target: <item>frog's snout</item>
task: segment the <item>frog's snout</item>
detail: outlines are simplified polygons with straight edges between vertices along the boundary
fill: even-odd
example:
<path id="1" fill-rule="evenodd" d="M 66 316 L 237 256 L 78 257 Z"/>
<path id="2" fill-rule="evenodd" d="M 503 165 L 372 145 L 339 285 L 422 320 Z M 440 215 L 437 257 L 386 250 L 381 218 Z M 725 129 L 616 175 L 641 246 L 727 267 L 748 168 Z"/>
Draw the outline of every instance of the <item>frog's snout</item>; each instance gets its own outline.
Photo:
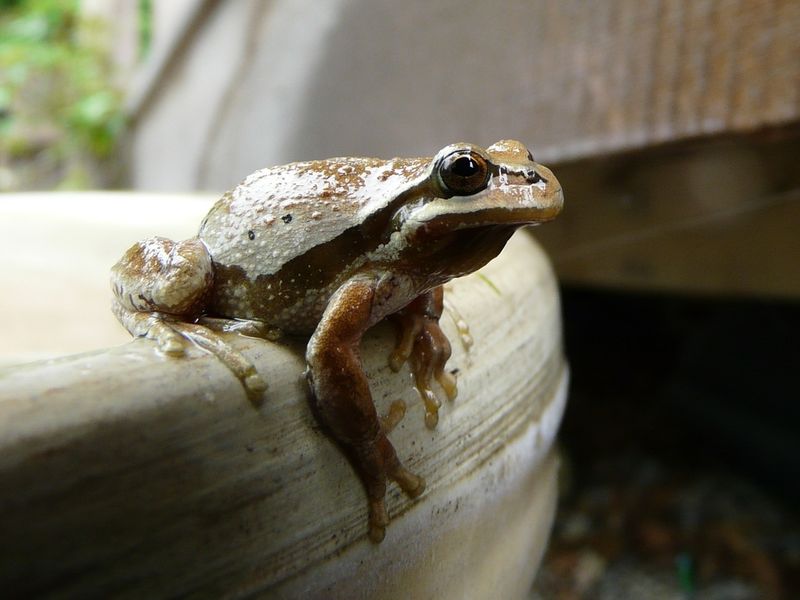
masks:
<path id="1" fill-rule="evenodd" d="M 560 213 L 563 208 L 564 204 L 564 195 L 563 190 L 559 185 L 558 194 L 558 202 L 559 211 Z"/>
<path id="2" fill-rule="evenodd" d="M 564 204 L 564 197 L 563 188 L 553 172 L 548 168 L 538 164 L 535 173 L 530 176 L 527 180 L 528 184 L 541 189 L 541 186 L 545 186 L 545 195 L 547 206 L 547 220 L 554 218 L 561 212 Z"/>
<path id="3" fill-rule="evenodd" d="M 557 187 L 552 193 L 552 198 L 551 202 L 553 217 L 557 216 L 562 210 L 564 205 L 564 197 L 563 190 L 560 184 L 556 181 L 554 181 Z"/>

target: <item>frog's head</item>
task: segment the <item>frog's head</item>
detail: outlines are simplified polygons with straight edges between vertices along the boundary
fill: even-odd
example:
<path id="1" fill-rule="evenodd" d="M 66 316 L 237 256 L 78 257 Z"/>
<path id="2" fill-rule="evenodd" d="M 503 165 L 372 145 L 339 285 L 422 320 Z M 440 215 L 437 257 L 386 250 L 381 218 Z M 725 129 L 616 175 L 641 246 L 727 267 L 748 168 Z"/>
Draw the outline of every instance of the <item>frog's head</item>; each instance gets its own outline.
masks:
<path id="1" fill-rule="evenodd" d="M 540 223 L 554 219 L 562 209 L 563 195 L 560 184 L 549 169 L 535 162 L 531 153 L 524 144 L 513 140 L 502 140 L 484 149 L 471 144 L 462 143 L 449 145 L 442 149 L 432 161 L 428 180 L 433 196 L 414 212 L 414 219 L 435 228 L 444 225 L 447 230 L 480 227 L 486 225 L 523 225 Z"/>
<path id="2" fill-rule="evenodd" d="M 414 231 L 413 237 L 434 238 L 459 231 L 501 227 L 507 229 L 550 221 L 558 215 L 564 205 L 561 186 L 551 171 L 534 160 L 531 153 L 523 143 L 512 140 L 502 140 L 485 149 L 472 144 L 462 143 L 447 145 L 432 159 L 424 176 L 405 191 L 403 205 L 394 218 L 404 223 L 407 232 Z"/>
<path id="3" fill-rule="evenodd" d="M 541 223 L 556 218 L 564 204 L 561 186 L 549 169 L 535 162 L 530 152 L 522 143 L 511 140 L 502 140 L 485 149 L 466 143 L 447 145 L 431 161 L 424 175 L 405 191 L 400 209 L 395 213 L 392 228 L 399 235 L 406 258 L 413 265 L 428 264 L 432 270 L 455 276 L 475 270 L 499 253 L 515 229 L 521 226 Z"/>

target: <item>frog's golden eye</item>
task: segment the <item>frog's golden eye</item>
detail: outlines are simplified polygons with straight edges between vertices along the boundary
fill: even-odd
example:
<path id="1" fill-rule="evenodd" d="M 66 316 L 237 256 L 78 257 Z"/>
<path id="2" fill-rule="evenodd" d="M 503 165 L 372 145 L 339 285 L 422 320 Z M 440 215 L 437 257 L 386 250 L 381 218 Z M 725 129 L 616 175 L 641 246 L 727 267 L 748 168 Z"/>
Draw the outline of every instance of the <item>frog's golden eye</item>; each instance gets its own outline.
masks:
<path id="1" fill-rule="evenodd" d="M 454 196 L 465 196 L 477 193 L 485 188 L 489 180 L 490 170 L 486 158 L 474 151 L 459 150 L 447 155 L 442 159 L 438 168 L 438 174 L 445 191 Z"/>

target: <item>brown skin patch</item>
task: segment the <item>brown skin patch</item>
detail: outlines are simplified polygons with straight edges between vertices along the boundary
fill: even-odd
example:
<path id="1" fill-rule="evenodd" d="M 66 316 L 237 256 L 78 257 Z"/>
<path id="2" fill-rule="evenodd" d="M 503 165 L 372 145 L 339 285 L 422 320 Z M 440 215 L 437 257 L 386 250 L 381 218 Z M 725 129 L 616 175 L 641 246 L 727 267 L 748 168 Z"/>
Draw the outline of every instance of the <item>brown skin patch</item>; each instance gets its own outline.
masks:
<path id="1" fill-rule="evenodd" d="M 494 225 L 450 232 L 441 231 L 435 226 L 420 228 L 417 233 L 421 242 L 405 248 L 395 268 L 412 274 L 417 273 L 425 283 L 419 293 L 453 279 L 472 272 L 482 267 L 499 254 L 518 227 L 514 225 Z M 424 264 L 424 270 L 418 267 Z"/>
<path id="2" fill-rule="evenodd" d="M 416 283 L 417 295 L 457 277 L 480 268 L 500 253 L 517 226 L 490 226 L 450 232 L 444 231 L 445 224 L 421 228 L 418 232 L 419 242 L 405 248 L 399 257 L 390 264 L 372 263 L 351 267 L 356 260 L 377 246 L 374 242 L 368 243 L 357 228 L 352 228 L 330 242 L 317 247 L 310 252 L 289 262 L 276 274 L 259 276 L 251 282 L 241 267 L 215 264 L 216 286 L 211 295 L 208 313 L 217 316 L 259 319 L 282 329 L 287 333 L 310 334 L 321 316 L 330 295 L 358 272 L 377 272 L 390 271 L 404 275 Z M 275 316 L 286 310 L 299 305 L 307 295 L 325 294 L 317 303 L 316 315 L 305 306 L 286 323 L 275 322 Z M 252 312 L 245 314 L 236 307 L 237 299 L 231 292 L 238 287 L 243 287 Z"/>
<path id="3" fill-rule="evenodd" d="M 296 305 L 316 290 L 330 289 L 347 280 L 353 274 L 347 267 L 366 252 L 367 243 L 355 227 L 328 243 L 314 248 L 310 251 L 286 263 L 277 273 L 270 275 L 260 275 L 252 282 L 241 267 L 219 264 L 215 264 L 217 279 L 221 286 L 213 292 L 209 309 L 210 314 L 229 317 L 252 318 L 270 322 L 271 318 Z M 251 308 L 251 314 L 244 314 L 235 307 L 238 300 L 232 293 L 236 288 L 244 288 L 247 301 Z M 318 321 L 321 316 L 321 312 L 315 315 L 303 315 L 303 321 Z M 313 329 L 302 328 L 295 333 L 311 333 Z"/>

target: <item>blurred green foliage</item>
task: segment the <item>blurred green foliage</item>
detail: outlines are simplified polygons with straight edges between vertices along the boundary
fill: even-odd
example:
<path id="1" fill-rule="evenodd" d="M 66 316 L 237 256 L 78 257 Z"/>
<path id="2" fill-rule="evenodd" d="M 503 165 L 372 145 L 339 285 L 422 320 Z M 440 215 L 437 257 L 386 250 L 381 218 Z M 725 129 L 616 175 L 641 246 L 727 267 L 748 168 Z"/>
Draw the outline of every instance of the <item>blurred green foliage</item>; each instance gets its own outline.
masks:
<path id="1" fill-rule="evenodd" d="M 149 52 L 152 42 L 153 10 L 153 0 L 139 0 L 138 9 L 139 48 L 139 56 L 140 60 L 144 59 Z"/>
<path id="2" fill-rule="evenodd" d="M 104 158 L 110 155 L 125 124 L 121 92 L 112 84 L 112 67 L 108 49 L 103 43 L 104 24 L 81 18 L 78 0 L 0 0 L 0 155 L 5 154 L 7 159 L 19 159 L 44 153 L 50 162 L 70 163 L 74 157 Z"/>

